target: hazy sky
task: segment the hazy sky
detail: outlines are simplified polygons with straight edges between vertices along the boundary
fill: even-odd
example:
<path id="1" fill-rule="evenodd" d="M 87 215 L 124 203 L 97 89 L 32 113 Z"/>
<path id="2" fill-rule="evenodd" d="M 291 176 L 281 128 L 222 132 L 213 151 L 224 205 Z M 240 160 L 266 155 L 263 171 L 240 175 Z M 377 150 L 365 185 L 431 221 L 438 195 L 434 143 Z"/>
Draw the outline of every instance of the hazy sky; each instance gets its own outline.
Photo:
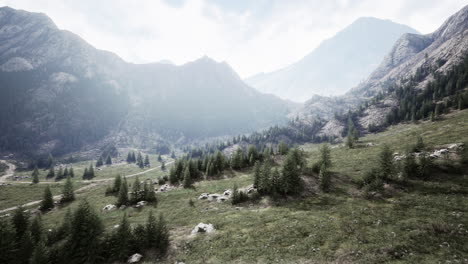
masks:
<path id="1" fill-rule="evenodd" d="M 169 60 L 179 65 L 205 55 L 220 61 L 227 61 L 243 78 L 259 72 L 268 72 L 285 66 L 298 60 L 311 51 L 323 40 L 332 36 L 361 16 L 370 16 L 381 18 L 408 25 L 423 33 L 430 33 L 442 24 L 444 20 L 467 4 L 466 0 L 267 0 L 0 0 L 0 4 L 36 12 L 42 12 L 50 16 L 59 27 L 74 32 L 96 47 L 114 52 L 128 61 L 138 63 Z"/>

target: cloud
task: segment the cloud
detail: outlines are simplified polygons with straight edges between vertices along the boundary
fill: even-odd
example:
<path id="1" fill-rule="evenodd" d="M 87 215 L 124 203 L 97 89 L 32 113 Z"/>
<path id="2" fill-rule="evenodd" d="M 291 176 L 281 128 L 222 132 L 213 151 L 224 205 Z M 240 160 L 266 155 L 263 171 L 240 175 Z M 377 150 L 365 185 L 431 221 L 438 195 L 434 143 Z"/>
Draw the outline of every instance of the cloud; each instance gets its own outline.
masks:
<path id="1" fill-rule="evenodd" d="M 329 1 L 309 0 L 286 1 L 282 0 L 235 0 L 140 0 L 136 1 L 124 0 L 0 0 L 0 4 L 35 12 L 43 12 L 50 16 L 59 27 L 74 32 L 96 47 L 114 52 L 128 61 L 138 63 L 152 62 L 167 59 L 179 64 L 207 55 L 219 61 L 227 61 L 243 78 L 255 73 L 271 71 L 288 65 L 298 60 L 311 51 L 323 40 L 330 37 L 360 17 L 369 16 L 387 19 L 410 26 L 424 33 L 428 33 L 436 29 L 447 18 L 466 4 L 465 0 L 333 0 Z"/>

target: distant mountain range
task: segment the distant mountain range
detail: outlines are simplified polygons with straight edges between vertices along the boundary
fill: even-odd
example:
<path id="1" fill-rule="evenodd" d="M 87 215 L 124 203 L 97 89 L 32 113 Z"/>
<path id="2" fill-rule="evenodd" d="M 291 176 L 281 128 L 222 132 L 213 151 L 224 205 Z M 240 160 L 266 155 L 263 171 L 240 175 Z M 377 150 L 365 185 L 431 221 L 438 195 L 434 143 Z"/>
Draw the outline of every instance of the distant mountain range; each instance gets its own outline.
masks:
<path id="1" fill-rule="evenodd" d="M 357 20 L 331 38 L 322 42 L 318 47 L 299 61 L 285 68 L 269 73 L 262 73 L 246 79 L 248 84 L 262 92 L 274 94 L 284 99 L 303 102 L 315 95 L 327 96 L 343 94 L 360 83 L 375 69 L 390 50 L 395 41 L 405 33 L 417 33 L 417 31 L 407 26 L 395 23 L 391 21 L 368 17 Z"/>
<path id="2" fill-rule="evenodd" d="M 95 148 L 108 144 L 145 147 L 150 149 L 169 142 L 186 142 L 192 139 L 245 133 L 284 122 L 293 105 L 274 96 L 263 94 L 245 84 L 226 63 L 219 63 L 207 57 L 179 66 L 166 62 L 137 65 L 128 63 L 112 53 L 96 49 L 71 32 L 59 30 L 47 15 L 2 7 L 0 14 L 0 150 L 5 151 L 36 153 L 62 153 L 87 148 Z"/>

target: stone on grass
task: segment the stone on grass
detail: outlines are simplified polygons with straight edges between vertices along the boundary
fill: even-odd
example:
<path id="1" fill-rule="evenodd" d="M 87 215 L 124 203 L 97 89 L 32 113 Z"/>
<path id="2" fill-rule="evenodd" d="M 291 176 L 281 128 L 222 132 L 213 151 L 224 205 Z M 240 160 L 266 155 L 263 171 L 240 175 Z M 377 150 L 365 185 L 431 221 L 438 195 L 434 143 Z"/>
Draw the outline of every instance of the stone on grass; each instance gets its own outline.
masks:
<path id="1" fill-rule="evenodd" d="M 208 196 L 208 200 L 212 201 L 217 199 L 217 198 L 221 196 L 220 194 L 209 194 Z"/>
<path id="2" fill-rule="evenodd" d="M 128 260 L 128 263 L 137 263 L 141 260 L 143 256 L 141 254 L 137 253 L 133 254 Z"/>
<path id="3" fill-rule="evenodd" d="M 197 198 L 200 200 L 208 199 L 209 198 L 208 194 L 209 195 L 208 193 L 203 193 Z"/>
<path id="4" fill-rule="evenodd" d="M 224 202 L 228 200 L 230 198 L 223 196 L 221 196 L 217 198 L 217 202 Z"/>
<path id="5" fill-rule="evenodd" d="M 135 206 L 136 208 L 140 208 L 146 206 L 147 204 L 147 202 L 145 201 L 139 201 Z"/>
<path id="6" fill-rule="evenodd" d="M 109 211 L 113 210 L 117 208 L 116 206 L 112 204 L 109 204 L 104 207 L 103 208 L 104 211 Z"/>
<path id="7" fill-rule="evenodd" d="M 208 224 L 200 223 L 192 230 L 191 234 L 204 233 L 211 233 L 215 231 L 215 229 L 213 225 L 212 224 Z"/>

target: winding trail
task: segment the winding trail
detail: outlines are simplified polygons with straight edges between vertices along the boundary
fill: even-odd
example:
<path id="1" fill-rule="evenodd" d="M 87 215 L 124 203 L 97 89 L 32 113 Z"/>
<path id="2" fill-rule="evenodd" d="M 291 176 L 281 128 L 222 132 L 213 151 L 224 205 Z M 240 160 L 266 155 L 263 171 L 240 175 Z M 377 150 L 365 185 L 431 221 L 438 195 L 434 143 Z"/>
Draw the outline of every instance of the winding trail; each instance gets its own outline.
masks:
<path id="1" fill-rule="evenodd" d="M 16 171 L 16 166 L 14 164 L 7 162 L 9 161 L 4 160 L 0 160 L 1 163 L 3 163 L 7 164 L 8 168 L 5 175 L 1 176 L 0 179 L 0 183 L 1 183 L 5 182 L 7 178 L 13 176 L 14 174 L 15 169 Z"/>
<path id="2" fill-rule="evenodd" d="M 75 193 L 79 193 L 85 191 L 101 184 L 107 182 L 114 180 L 114 178 L 107 178 L 103 179 L 93 180 L 88 180 L 74 181 L 76 182 L 89 183 L 91 184 L 87 185 L 75 190 Z M 141 172 L 128 175 L 125 175 L 126 178 L 142 175 L 151 171 L 162 168 L 159 166 Z M 39 204 L 42 200 L 37 200 L 35 201 L 29 202 L 20 206 L 24 207 L 27 207 Z M 18 208 L 18 206 L 14 206 L 6 209 L 0 210 L 0 214 L 3 213 L 14 210 Z M 52 197 L 55 200 L 60 200 L 62 196 L 63 195 L 56 195 Z M 27 184 L 31 184 L 31 182 L 13 182 L 16 183 Z M 45 184 L 52 183 L 56 184 L 58 182 L 39 182 Z M 174 163 L 174 161 L 170 161 L 164 165 L 168 165 Z M 6 177 L 8 177 L 13 175 L 13 173 L 10 175 Z M 0 177 L 2 178 L 6 176 L 7 175 Z M 14 173 L 14 168 L 13 171 Z"/>

